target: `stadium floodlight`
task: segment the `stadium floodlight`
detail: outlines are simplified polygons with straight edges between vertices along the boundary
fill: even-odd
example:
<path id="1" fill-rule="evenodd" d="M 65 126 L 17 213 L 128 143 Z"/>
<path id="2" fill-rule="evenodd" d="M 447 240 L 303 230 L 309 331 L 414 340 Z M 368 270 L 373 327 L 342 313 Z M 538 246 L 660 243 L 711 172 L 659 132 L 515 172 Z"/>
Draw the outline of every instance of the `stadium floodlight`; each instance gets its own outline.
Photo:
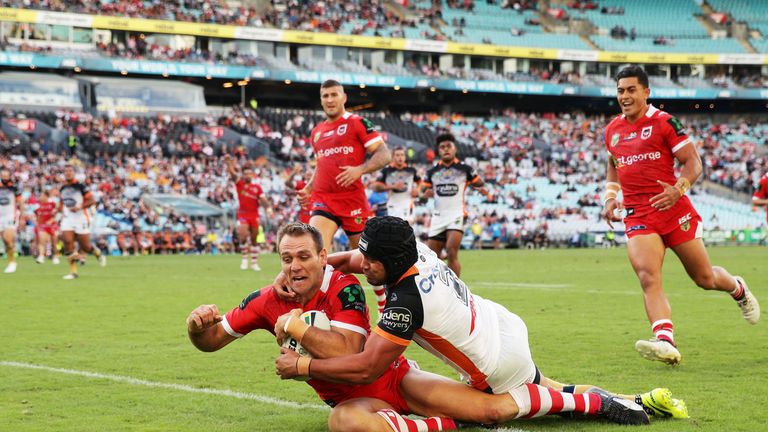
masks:
<path id="1" fill-rule="evenodd" d="M 394 88 L 395 91 L 399 91 L 401 87 L 399 85 L 395 85 Z"/>
<path id="2" fill-rule="evenodd" d="M 76 66 L 77 67 L 73 67 L 75 68 L 73 69 L 75 73 L 79 73 L 83 70 L 80 67 Z"/>
<path id="3" fill-rule="evenodd" d="M 224 88 L 229 88 L 233 87 L 233 83 L 231 82 L 226 82 L 222 84 Z"/>
<path id="4" fill-rule="evenodd" d="M 205 77 L 207 80 L 211 80 L 212 78 L 212 76 L 210 75 L 206 75 L 206 77 Z"/>
<path id="5" fill-rule="evenodd" d="M 121 70 L 120 74 L 124 76 L 125 76 L 129 73 L 125 70 Z"/>
<path id="6" fill-rule="evenodd" d="M 462 93 L 465 94 L 469 93 L 468 92 L 468 89 L 464 88 L 466 89 L 462 89 Z"/>
<path id="7" fill-rule="evenodd" d="M 243 86 L 247 86 L 249 82 L 247 81 L 249 80 L 241 80 L 237 82 L 237 85 L 243 87 Z"/>
<path id="8" fill-rule="evenodd" d="M 436 92 L 436 87 L 433 86 L 429 88 L 430 92 Z"/>
<path id="9" fill-rule="evenodd" d="M 362 90 L 363 89 L 367 87 L 366 86 L 364 83 L 360 83 L 359 86 Z"/>
<path id="10" fill-rule="evenodd" d="M 166 72 L 163 72 L 162 75 L 165 79 L 166 78 L 170 75 Z"/>
<path id="11" fill-rule="evenodd" d="M 284 80 L 284 83 L 287 85 L 289 85 L 293 82 L 289 79 L 285 79 L 287 80 Z"/>

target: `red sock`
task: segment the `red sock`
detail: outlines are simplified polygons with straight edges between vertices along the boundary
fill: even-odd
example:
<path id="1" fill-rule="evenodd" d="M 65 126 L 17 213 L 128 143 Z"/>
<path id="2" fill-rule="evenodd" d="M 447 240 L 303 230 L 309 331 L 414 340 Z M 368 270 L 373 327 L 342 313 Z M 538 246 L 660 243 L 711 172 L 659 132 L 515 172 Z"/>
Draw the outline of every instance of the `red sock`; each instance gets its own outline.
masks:
<path id="1" fill-rule="evenodd" d="M 601 406 L 601 400 L 599 395 L 591 393 L 575 394 L 556 391 L 536 384 L 526 384 L 509 391 L 518 406 L 519 412 L 515 418 L 532 418 L 564 412 L 573 412 L 594 415 L 596 415 Z"/>
<path id="2" fill-rule="evenodd" d="M 652 325 L 652 330 L 656 339 L 666 341 L 670 343 L 675 346 L 673 331 L 673 324 L 671 320 L 665 319 L 655 321 Z"/>
<path id="3" fill-rule="evenodd" d="M 745 291 L 743 286 L 739 280 L 735 279 L 737 285 L 736 289 L 730 292 L 730 295 L 736 300 L 742 300 L 745 294 Z"/>
<path id="4" fill-rule="evenodd" d="M 257 263 L 258 257 L 258 247 L 256 246 L 252 246 L 250 249 L 251 259 L 251 263 L 253 264 Z"/>
<path id="5" fill-rule="evenodd" d="M 417 420 L 413 420 L 402 416 L 393 410 L 387 409 L 377 411 L 377 413 L 385 419 L 390 427 L 396 432 L 416 432 L 439 431 L 447 431 L 456 429 L 455 423 L 450 418 L 433 417 Z"/>

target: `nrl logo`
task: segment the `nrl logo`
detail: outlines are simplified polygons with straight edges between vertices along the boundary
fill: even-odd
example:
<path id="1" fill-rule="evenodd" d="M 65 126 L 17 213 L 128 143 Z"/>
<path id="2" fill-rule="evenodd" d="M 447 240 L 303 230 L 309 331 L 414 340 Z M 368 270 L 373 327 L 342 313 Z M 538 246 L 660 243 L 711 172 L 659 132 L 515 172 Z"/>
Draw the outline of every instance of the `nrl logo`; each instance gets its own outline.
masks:
<path id="1" fill-rule="evenodd" d="M 641 138 L 642 140 L 646 140 L 651 137 L 652 131 L 652 126 L 646 126 L 648 127 L 644 127 L 641 132 Z"/>
<path id="2" fill-rule="evenodd" d="M 344 124 L 338 127 L 336 131 L 336 134 L 340 136 L 345 134 L 347 130 L 347 126 L 348 125 Z"/>

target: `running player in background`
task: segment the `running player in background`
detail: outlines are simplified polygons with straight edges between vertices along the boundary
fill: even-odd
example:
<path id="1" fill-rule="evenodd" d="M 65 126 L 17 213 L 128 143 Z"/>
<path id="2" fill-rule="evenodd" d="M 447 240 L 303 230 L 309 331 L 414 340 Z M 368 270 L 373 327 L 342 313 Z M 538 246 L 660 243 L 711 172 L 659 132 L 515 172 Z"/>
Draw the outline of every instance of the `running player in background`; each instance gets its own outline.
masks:
<path id="1" fill-rule="evenodd" d="M 650 92 L 648 76 L 639 66 L 628 66 L 617 74 L 617 98 L 623 114 L 610 121 L 604 132 L 605 145 L 610 156 L 607 166 L 607 179 L 603 215 L 612 228 L 612 222 L 622 220 L 617 210 L 625 209 L 624 222 L 628 239 L 627 250 L 630 262 L 641 283 L 646 311 L 653 335 L 652 339 L 636 341 L 636 350 L 645 358 L 675 365 L 681 361 L 681 355 L 675 344 L 671 308 L 662 286 L 662 264 L 667 247 L 677 255 L 691 279 L 702 289 L 728 292 L 741 308 L 742 316 L 751 324 L 756 324 L 760 317 L 759 304 L 741 277 L 732 275 L 724 268 L 711 265 L 702 237 L 703 230 L 702 219 L 685 194 L 702 173 L 702 164 L 696 149 L 679 120 L 647 103 Z M 674 170 L 675 158 L 682 166 L 680 176 L 676 178 Z M 623 189 L 623 202 L 617 201 L 617 193 Z"/>
<path id="2" fill-rule="evenodd" d="M 752 197 L 752 202 L 753 206 L 761 206 L 766 207 L 766 217 L 768 222 L 768 171 L 761 178 L 757 186 L 756 187 Z"/>
<path id="3" fill-rule="evenodd" d="M 24 207 L 21 192 L 12 179 L 10 170 L 3 168 L 0 172 L 0 233 L 4 243 L 8 263 L 3 273 L 15 273 L 17 266 L 15 258 L 16 235 L 19 228 L 20 219 L 22 218 Z"/>
<path id="4" fill-rule="evenodd" d="M 248 166 L 244 166 L 240 175 L 234 165 L 234 161 L 230 155 L 225 155 L 224 160 L 231 178 L 235 185 L 239 203 L 237 214 L 237 234 L 242 257 L 240 269 L 246 271 L 249 267 L 248 255 L 250 250 L 250 268 L 255 271 L 261 271 L 258 260 L 259 208 L 260 202 L 268 216 L 272 211 L 269 201 L 264 195 L 261 186 L 257 183 L 253 169 Z"/>
<path id="5" fill-rule="evenodd" d="M 67 280 L 72 280 L 78 278 L 77 263 L 85 257 L 80 254 L 92 253 L 98 260 L 102 267 L 106 267 L 106 256 L 97 248 L 93 246 L 90 240 L 91 222 L 92 224 L 89 208 L 95 204 L 91 191 L 76 179 L 74 166 L 67 164 L 64 169 L 65 184 L 61 187 L 59 209 L 62 214 L 61 225 L 62 238 L 64 245 L 64 253 L 68 258 L 70 273 L 62 277 Z M 76 242 L 80 247 L 76 250 Z"/>
<path id="6" fill-rule="evenodd" d="M 404 147 L 398 147 L 392 150 L 392 163 L 388 166 L 382 169 L 379 178 L 372 184 L 372 189 L 377 192 L 385 191 L 389 192 L 386 209 L 387 215 L 399 217 L 413 224 L 413 200 L 417 192 L 416 187 L 420 181 L 415 168 L 408 166 L 406 162 L 406 152 Z"/>
<path id="7" fill-rule="evenodd" d="M 436 144 L 440 160 L 431 168 L 427 172 L 425 180 L 421 184 L 419 196 L 425 197 L 432 196 L 434 200 L 434 204 L 428 236 L 428 246 L 440 257 L 444 248 L 447 255 L 447 264 L 456 275 L 460 277 L 461 267 L 458 256 L 467 216 L 465 201 L 465 191 L 467 186 L 473 187 L 490 200 L 491 195 L 480 176 L 476 174 L 475 170 L 461 161 L 456 156 L 456 140 L 452 134 L 443 134 L 436 137 Z"/>
<path id="8" fill-rule="evenodd" d="M 34 211 L 36 217 L 35 232 L 37 240 L 38 254 L 36 262 L 40 264 L 44 263 L 49 249 L 53 264 L 59 264 L 59 260 L 57 247 L 58 239 L 58 225 L 55 219 L 57 212 L 57 203 L 51 199 L 50 192 L 44 190 L 40 195 L 37 207 Z"/>
<path id="9" fill-rule="evenodd" d="M 324 246 L 328 251 L 332 250 L 333 237 L 339 227 L 343 228 L 349 239 L 351 248 L 355 248 L 366 221 L 371 215 L 364 187 L 360 179 L 362 175 L 375 172 L 388 164 L 391 158 L 390 152 L 371 121 L 346 111 L 345 106 L 347 97 L 341 84 L 334 80 L 327 80 L 321 85 L 320 94 L 322 108 L 327 118 L 313 129 L 310 138 L 317 164 L 311 178 L 303 189 L 297 193 L 301 205 L 310 204 L 311 213 L 310 224 L 322 232 Z M 371 154 L 370 158 L 366 161 L 366 153 Z"/>

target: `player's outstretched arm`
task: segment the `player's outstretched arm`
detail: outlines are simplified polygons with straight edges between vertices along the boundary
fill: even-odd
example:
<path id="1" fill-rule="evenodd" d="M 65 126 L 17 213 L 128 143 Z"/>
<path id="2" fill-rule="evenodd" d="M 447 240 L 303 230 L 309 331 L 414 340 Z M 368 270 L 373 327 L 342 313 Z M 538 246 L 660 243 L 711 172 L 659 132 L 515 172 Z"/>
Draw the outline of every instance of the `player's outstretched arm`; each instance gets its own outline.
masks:
<path id="1" fill-rule="evenodd" d="M 234 165 L 234 162 L 232 156 L 226 153 L 223 157 L 228 173 L 230 177 L 233 182 L 237 182 L 239 179 L 239 175 Z"/>
<path id="2" fill-rule="evenodd" d="M 219 313 L 217 306 L 213 304 L 208 305 L 202 305 L 193 310 L 187 318 L 186 322 L 189 337 L 192 344 L 200 350 L 206 352 L 217 351 L 236 339 L 225 331 L 221 322 L 223 318 Z"/>
<path id="3" fill-rule="evenodd" d="M 301 346 L 311 354 L 313 358 L 325 358 L 338 357 L 357 353 L 361 351 L 365 343 L 365 335 L 355 331 L 332 325 L 330 330 L 325 330 L 306 324 L 300 317 L 302 310 L 297 308 L 279 317 L 276 322 L 274 331 L 278 344 L 282 345 L 284 337 L 289 336 L 298 341 Z"/>

